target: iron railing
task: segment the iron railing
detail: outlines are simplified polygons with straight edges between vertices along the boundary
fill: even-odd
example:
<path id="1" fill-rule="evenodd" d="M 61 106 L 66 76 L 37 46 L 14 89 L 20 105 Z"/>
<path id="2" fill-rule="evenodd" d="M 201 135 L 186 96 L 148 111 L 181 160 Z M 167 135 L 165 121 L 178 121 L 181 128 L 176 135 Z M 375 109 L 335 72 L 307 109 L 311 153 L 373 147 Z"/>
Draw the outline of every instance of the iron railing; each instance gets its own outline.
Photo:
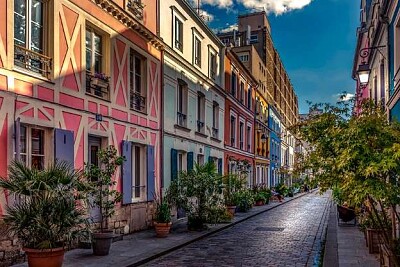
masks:
<path id="1" fill-rule="evenodd" d="M 109 86 L 110 82 L 109 81 L 109 77 L 105 76 L 101 74 L 93 74 L 90 72 L 86 72 L 86 92 L 91 95 L 102 98 L 106 100 L 109 100 Z"/>
<path id="2" fill-rule="evenodd" d="M 146 97 L 141 95 L 139 92 L 132 92 L 131 90 L 130 101 L 130 108 L 137 111 L 144 112 L 146 111 Z"/>
<path id="3" fill-rule="evenodd" d="M 186 127 L 186 121 L 187 115 L 180 112 L 177 112 L 177 122 L 179 126 Z"/>
<path id="4" fill-rule="evenodd" d="M 51 66 L 52 60 L 51 58 L 16 44 L 14 46 L 14 61 L 16 66 L 29 70 L 33 72 L 38 73 L 42 76 L 48 78 L 51 71 Z"/>

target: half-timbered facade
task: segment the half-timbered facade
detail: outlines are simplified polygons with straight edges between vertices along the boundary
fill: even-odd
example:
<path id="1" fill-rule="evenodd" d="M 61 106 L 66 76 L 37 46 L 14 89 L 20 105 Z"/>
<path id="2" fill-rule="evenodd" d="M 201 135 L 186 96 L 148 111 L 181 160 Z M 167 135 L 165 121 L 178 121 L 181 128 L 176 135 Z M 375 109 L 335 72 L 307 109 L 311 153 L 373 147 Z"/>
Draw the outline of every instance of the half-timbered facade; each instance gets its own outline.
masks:
<path id="1" fill-rule="evenodd" d="M 113 144 L 120 154 L 125 156 L 127 160 L 122 168 L 115 175 L 117 189 L 124 193 L 123 201 L 111 223 L 118 233 L 126 233 L 145 228 L 151 223 L 153 194 L 160 188 L 160 172 L 159 161 L 160 155 L 161 99 L 160 94 L 162 45 L 156 36 L 159 8 L 154 0 L 130 1 L 87 0 L 83 1 L 0 0 L 0 149 L 0 176 L 7 176 L 7 166 L 14 159 L 23 160 L 28 166 L 43 168 L 57 159 L 70 161 L 77 168 L 83 168 L 85 163 L 97 164 L 97 150 Z M 0 214 L 4 213 L 6 205 L 13 200 L 1 191 L 0 196 Z M 91 211 L 92 218 L 96 218 L 96 211 Z"/>

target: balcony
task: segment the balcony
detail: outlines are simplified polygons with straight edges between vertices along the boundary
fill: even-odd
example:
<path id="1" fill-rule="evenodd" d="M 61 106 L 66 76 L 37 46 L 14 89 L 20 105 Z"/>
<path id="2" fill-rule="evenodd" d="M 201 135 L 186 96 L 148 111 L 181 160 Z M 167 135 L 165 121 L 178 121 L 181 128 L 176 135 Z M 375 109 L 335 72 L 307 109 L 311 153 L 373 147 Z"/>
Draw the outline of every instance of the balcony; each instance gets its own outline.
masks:
<path id="1" fill-rule="evenodd" d="M 219 129 L 212 127 L 212 137 L 216 139 L 218 139 L 218 137 Z"/>
<path id="2" fill-rule="evenodd" d="M 199 120 L 197 120 L 197 132 L 202 133 L 204 132 L 204 122 L 203 122 Z"/>
<path id="3" fill-rule="evenodd" d="M 142 96 L 139 92 L 131 92 L 130 99 L 130 108 L 137 111 L 141 112 L 145 112 L 146 110 L 146 97 Z"/>
<path id="4" fill-rule="evenodd" d="M 31 50 L 27 49 L 24 47 L 18 45 L 14 45 L 14 61 L 16 66 L 20 67 L 39 74 L 44 77 L 48 78 L 51 71 L 51 63 L 52 59 L 51 58 Z"/>
<path id="5" fill-rule="evenodd" d="M 143 19 L 143 12 L 144 6 L 141 2 L 141 0 L 128 0 L 127 5 L 128 9 L 134 16 L 134 17 L 140 21 L 144 20 Z"/>
<path id="6" fill-rule="evenodd" d="M 177 112 L 177 124 L 182 127 L 186 127 L 186 121 L 187 115 L 180 112 Z"/>
<path id="7" fill-rule="evenodd" d="M 104 74 L 97 73 L 93 74 L 87 71 L 86 76 L 86 93 L 103 99 L 105 100 L 109 100 L 109 89 L 110 79 L 109 77 L 104 75 Z"/>

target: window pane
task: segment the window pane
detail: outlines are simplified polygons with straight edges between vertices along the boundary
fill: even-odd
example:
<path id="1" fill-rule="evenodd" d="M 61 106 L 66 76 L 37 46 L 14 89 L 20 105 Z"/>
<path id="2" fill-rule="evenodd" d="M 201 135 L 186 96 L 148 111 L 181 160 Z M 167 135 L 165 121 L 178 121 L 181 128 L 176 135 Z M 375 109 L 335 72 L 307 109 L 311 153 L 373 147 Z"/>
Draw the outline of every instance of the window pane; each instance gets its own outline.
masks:
<path id="1" fill-rule="evenodd" d="M 19 45 L 24 46 L 26 45 L 26 4 L 25 0 L 15 0 L 14 5 L 14 35 L 15 43 Z"/>
<path id="2" fill-rule="evenodd" d="M 91 61 L 92 63 L 91 51 L 87 49 L 86 52 L 86 70 L 91 71 Z"/>
<path id="3" fill-rule="evenodd" d="M 43 32 L 43 28 L 40 26 L 32 22 L 31 27 L 31 49 L 36 52 L 42 53 L 43 49 L 43 38 L 42 36 Z"/>
<path id="4" fill-rule="evenodd" d="M 42 26 L 43 24 L 43 4 L 41 1 L 33 0 L 32 0 L 32 4 L 31 13 L 32 11 L 31 18 L 32 22 L 36 22 L 38 24 Z"/>
<path id="5" fill-rule="evenodd" d="M 43 130 L 35 129 L 31 129 L 32 148 L 32 154 L 44 155 L 44 132 Z"/>
<path id="6" fill-rule="evenodd" d="M 86 31 L 86 38 L 85 36 L 86 49 L 87 49 L 91 50 L 92 44 L 91 33 L 87 28 Z"/>
<path id="7" fill-rule="evenodd" d="M 140 93 L 141 93 L 141 77 L 137 75 L 135 75 L 135 92 Z"/>
<path id="8" fill-rule="evenodd" d="M 134 163 L 135 169 L 134 171 L 135 175 L 135 179 L 134 183 L 135 187 L 135 198 L 140 198 L 141 184 L 141 175 L 140 154 L 140 150 L 141 150 L 139 146 L 135 146 L 134 154 L 135 152 L 134 158 L 135 162 Z"/>
<path id="9" fill-rule="evenodd" d="M 97 54 L 95 54 L 95 61 L 94 63 L 95 73 L 101 73 L 102 71 L 102 56 Z"/>
<path id="10" fill-rule="evenodd" d="M 96 34 L 94 34 L 94 40 L 95 48 L 95 52 L 100 53 L 98 54 L 102 54 L 102 41 L 100 36 Z"/>
<path id="11" fill-rule="evenodd" d="M 136 56 L 134 61 L 135 61 L 134 65 L 135 63 L 135 72 L 137 75 L 141 75 L 142 71 L 141 66 L 141 59 L 137 57 Z"/>

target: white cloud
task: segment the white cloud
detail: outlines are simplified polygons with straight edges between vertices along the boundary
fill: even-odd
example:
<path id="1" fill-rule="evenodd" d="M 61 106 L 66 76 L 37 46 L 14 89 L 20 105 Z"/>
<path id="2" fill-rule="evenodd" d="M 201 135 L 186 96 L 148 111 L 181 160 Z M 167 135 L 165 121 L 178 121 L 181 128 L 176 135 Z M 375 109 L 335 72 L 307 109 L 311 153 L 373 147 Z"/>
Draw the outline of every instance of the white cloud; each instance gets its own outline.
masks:
<path id="1" fill-rule="evenodd" d="M 199 14 L 202 19 L 206 22 L 208 22 L 206 23 L 210 22 L 214 20 L 214 15 L 211 14 L 204 10 L 200 10 L 200 14 Z"/>
<path id="2" fill-rule="evenodd" d="M 313 1 L 311 0 L 237 0 L 237 2 L 242 3 L 245 7 L 250 8 L 263 8 L 269 13 L 274 13 L 277 15 L 279 15 L 293 10 L 300 9 L 308 5 Z M 228 1 L 226 0 L 219 0 L 222 1 Z M 212 1 L 216 1 L 218 0 L 214 0 Z"/>
<path id="3" fill-rule="evenodd" d="M 342 94 L 337 94 L 336 93 L 335 98 L 337 98 L 338 101 L 349 101 L 353 99 L 355 95 L 350 93 L 340 93 Z"/>
<path id="4" fill-rule="evenodd" d="M 231 25 L 227 24 L 227 27 L 222 29 L 217 29 L 213 31 L 217 32 L 222 33 L 232 32 L 234 30 L 238 30 L 238 25 L 234 24 Z"/>
<path id="5" fill-rule="evenodd" d="M 219 7 L 220 8 L 227 8 L 233 5 L 233 0 L 201 0 L 201 4 L 206 4 Z"/>

